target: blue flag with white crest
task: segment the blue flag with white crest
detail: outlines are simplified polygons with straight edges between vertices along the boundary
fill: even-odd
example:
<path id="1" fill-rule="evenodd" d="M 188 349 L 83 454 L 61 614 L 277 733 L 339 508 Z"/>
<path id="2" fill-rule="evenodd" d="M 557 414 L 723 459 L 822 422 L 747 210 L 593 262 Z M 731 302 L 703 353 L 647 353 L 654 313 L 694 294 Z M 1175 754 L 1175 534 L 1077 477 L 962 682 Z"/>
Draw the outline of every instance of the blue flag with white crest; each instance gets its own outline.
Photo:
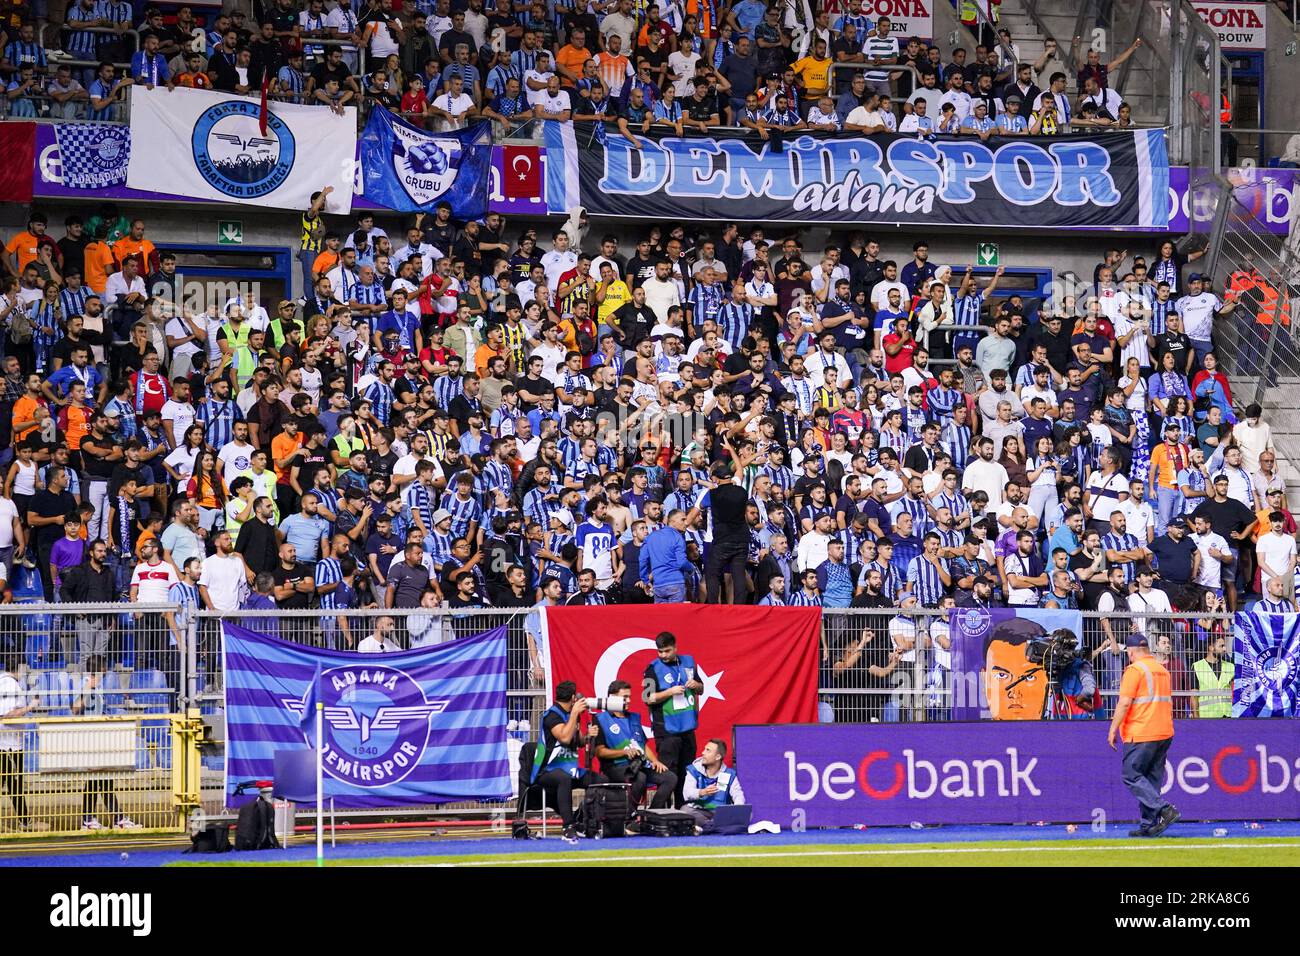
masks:
<path id="1" fill-rule="evenodd" d="M 480 219 L 487 214 L 491 167 L 491 132 L 489 122 L 475 123 L 462 130 L 431 134 L 381 107 L 375 106 L 360 139 L 363 193 L 367 199 L 394 210 L 403 212 L 432 211 L 439 201 L 451 203 L 453 219 Z"/>

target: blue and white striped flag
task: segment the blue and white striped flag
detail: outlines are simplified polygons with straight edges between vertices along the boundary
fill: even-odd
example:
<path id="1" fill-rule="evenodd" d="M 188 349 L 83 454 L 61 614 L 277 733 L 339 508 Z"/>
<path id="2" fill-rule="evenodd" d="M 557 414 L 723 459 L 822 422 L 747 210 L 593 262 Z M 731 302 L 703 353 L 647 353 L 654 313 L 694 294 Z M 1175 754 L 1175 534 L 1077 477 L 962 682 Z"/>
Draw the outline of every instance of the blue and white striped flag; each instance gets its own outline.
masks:
<path id="1" fill-rule="evenodd" d="M 1300 694 L 1300 615 L 1293 613 L 1275 614 L 1253 611 L 1237 613 L 1234 618 L 1233 652 L 1235 667 L 1232 717 L 1295 717 L 1300 715 L 1297 699 Z"/>
<path id="2" fill-rule="evenodd" d="M 392 654 L 364 654 L 299 646 L 231 624 L 224 624 L 227 725 L 227 794 L 241 780 L 271 778 L 275 752 L 312 744 L 315 701 L 311 686 L 319 668 L 319 699 L 324 703 L 324 797 L 343 807 L 371 807 L 509 798 L 511 790 L 506 741 L 507 636 L 505 627 L 433 647 Z"/>

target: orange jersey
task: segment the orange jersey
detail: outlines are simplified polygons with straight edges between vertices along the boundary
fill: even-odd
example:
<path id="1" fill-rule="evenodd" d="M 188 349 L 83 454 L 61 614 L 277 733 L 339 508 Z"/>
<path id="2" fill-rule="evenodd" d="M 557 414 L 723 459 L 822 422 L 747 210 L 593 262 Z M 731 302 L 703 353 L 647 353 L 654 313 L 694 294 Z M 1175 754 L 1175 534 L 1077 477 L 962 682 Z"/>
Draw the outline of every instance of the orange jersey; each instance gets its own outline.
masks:
<path id="1" fill-rule="evenodd" d="M 103 295 L 108 277 L 117 270 L 112 250 L 105 242 L 90 242 L 84 249 L 84 284 L 97 294 Z"/>

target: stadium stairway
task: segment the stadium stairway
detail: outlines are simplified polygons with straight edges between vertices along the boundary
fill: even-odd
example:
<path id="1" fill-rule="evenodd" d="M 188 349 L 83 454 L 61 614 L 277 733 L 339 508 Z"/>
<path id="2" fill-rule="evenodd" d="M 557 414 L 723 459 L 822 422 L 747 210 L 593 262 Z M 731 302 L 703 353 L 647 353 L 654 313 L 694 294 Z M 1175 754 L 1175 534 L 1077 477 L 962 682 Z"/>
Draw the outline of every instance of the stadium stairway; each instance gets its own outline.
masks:
<path id="1" fill-rule="evenodd" d="M 1278 467 L 1286 482 L 1287 500 L 1294 511 L 1300 504 L 1300 375 L 1279 375 L 1277 386 L 1266 389 L 1262 403 L 1263 418 L 1271 427 L 1275 447 L 1278 453 Z M 1254 376 L 1228 375 L 1233 392 L 1234 403 L 1239 410 L 1252 401 L 1258 379 Z"/>
<path id="2" fill-rule="evenodd" d="M 1019 50 L 1021 62 L 1033 63 L 1043 53 L 1045 36 L 1055 37 L 1062 53 L 1068 53 L 1078 24 L 1079 0 L 1003 0 L 999 9 L 999 27 L 1008 29 Z M 1140 125 L 1159 125 L 1167 119 L 1158 113 L 1152 98 L 1154 57 L 1149 52 L 1140 50 L 1129 59 L 1122 95 L 1132 105 L 1134 121 Z M 1113 15 L 1113 29 L 1104 35 L 1103 62 L 1108 62 L 1120 54 L 1134 35 L 1133 17 L 1142 5 L 1115 4 Z M 1083 26 L 1080 58 L 1084 55 L 1093 39 L 1090 22 Z M 1069 88 L 1074 103 L 1080 93 L 1074 89 L 1075 77 L 1070 75 Z"/>

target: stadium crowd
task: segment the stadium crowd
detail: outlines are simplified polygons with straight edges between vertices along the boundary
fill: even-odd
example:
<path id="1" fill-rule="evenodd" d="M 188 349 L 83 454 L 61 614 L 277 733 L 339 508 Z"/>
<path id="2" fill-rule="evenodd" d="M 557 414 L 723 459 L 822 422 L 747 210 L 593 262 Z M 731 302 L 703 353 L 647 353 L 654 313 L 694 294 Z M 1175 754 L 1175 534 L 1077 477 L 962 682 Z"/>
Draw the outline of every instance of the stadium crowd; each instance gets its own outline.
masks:
<path id="1" fill-rule="evenodd" d="M 447 206 L 408 222 L 396 245 L 366 212 L 342 235 L 325 224 L 320 193 L 301 219 L 302 259 L 312 290 L 302 301 L 221 301 L 196 314 L 186 307 L 173 254 L 154 248 L 144 222 L 105 210 L 54 240 L 41 213 L 5 244 L 3 285 L 5 470 L 0 565 L 36 567 L 47 599 L 68 601 L 169 600 L 216 609 L 479 606 L 702 600 L 873 607 L 1004 602 L 1015 605 L 1187 608 L 1220 595 L 1232 610 L 1250 596 L 1294 608 L 1295 531 L 1268 426 L 1255 405 L 1238 414 L 1211 343 L 1214 318 L 1232 311 L 1169 241 L 1145 257 L 1109 249 L 1082 297 L 1031 303 L 960 267 L 932 263 L 923 240 L 906 257 L 859 232 L 808 251 L 796 231 L 770 241 L 762 228 L 725 224 L 714 233 L 660 226 L 591 241 L 577 213 L 553 234 L 528 226 L 508 235 L 501 215 L 458 225 Z"/>
<path id="2" fill-rule="evenodd" d="M 582 4 L 536 0 L 424 0 L 332 2 L 291 0 L 237 5 L 221 15 L 181 5 L 174 14 L 117 0 L 72 0 L 63 15 L 41 25 L 16 17 L 0 31 L 1 69 L 10 116 L 117 119 L 130 85 L 212 88 L 332 107 L 379 104 L 435 129 L 457 129 L 476 117 L 491 119 L 503 131 L 530 120 L 616 122 L 626 134 L 663 124 L 681 132 L 727 126 L 751 129 L 764 138 L 797 130 L 968 135 L 1053 135 L 1075 129 L 1133 126 L 1132 110 L 1109 85 L 1108 76 L 1137 50 L 1137 42 L 1107 62 L 1075 38 L 1068 55 L 1050 36 L 1034 62 L 1024 61 L 1006 29 L 967 50 L 957 47 L 946 63 L 938 45 L 902 35 L 887 16 L 872 20 L 839 0 L 829 0 L 816 10 L 799 3 L 615 0 Z"/>

